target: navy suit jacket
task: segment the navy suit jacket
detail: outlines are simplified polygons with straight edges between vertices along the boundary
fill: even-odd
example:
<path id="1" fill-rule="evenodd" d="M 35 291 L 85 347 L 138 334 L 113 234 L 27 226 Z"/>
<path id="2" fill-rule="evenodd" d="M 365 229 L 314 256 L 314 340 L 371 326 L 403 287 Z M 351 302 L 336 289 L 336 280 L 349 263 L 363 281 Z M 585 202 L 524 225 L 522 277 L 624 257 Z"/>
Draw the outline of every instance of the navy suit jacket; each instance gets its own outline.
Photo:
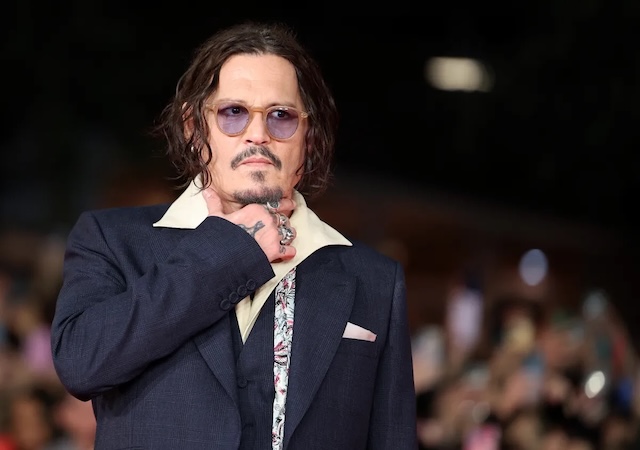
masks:
<path id="1" fill-rule="evenodd" d="M 52 349 L 55 366 L 63 385 L 80 400 L 92 400 L 97 422 L 96 450 L 117 449 L 215 449 L 228 450 L 238 448 L 242 427 L 238 406 L 236 370 L 229 313 L 237 302 L 273 277 L 271 265 L 253 238 L 239 227 L 221 218 L 209 217 L 195 229 L 155 228 L 151 225 L 163 215 L 169 205 L 119 208 L 83 213 L 69 234 L 61 289 L 52 326 Z M 339 449 L 417 449 L 415 401 L 404 274 L 400 264 L 356 241 L 353 246 L 332 246 L 321 248 L 296 267 L 296 307 L 286 412 L 284 448 L 288 450 Z M 342 338 L 348 320 L 378 334 L 375 342 Z"/>

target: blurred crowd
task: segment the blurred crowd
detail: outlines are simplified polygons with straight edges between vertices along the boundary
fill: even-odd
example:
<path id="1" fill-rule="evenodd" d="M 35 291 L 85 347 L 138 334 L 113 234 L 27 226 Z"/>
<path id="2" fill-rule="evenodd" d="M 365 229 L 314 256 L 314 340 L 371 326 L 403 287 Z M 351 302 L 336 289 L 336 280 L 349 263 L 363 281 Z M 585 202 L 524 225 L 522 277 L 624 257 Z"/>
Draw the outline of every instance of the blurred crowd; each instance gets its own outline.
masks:
<path id="1" fill-rule="evenodd" d="M 600 290 L 588 293 L 579 307 L 572 309 L 515 297 L 499 298 L 487 305 L 480 290 L 467 286 L 459 286 L 451 292 L 444 324 L 427 324 L 415 334 L 413 344 L 418 416 L 418 434 L 422 450 L 491 450 L 496 449 L 531 450 L 621 450 L 640 449 L 638 430 L 640 414 L 640 396 L 636 387 L 639 380 L 636 355 L 626 329 L 606 293 Z"/>
<path id="2" fill-rule="evenodd" d="M 96 424 L 90 402 L 83 402 L 68 394 L 61 385 L 53 368 L 50 343 L 50 325 L 61 280 L 64 245 L 64 238 L 55 235 L 12 232 L 2 235 L 2 260 L 0 264 L 0 450 L 89 450 L 93 448 Z"/>
<path id="3" fill-rule="evenodd" d="M 517 297 L 500 298 L 488 301 L 474 284 L 462 284 L 451 291 L 446 306 L 446 316 L 442 323 L 427 323 L 413 334 L 413 353 L 420 450 L 621 450 L 640 449 L 640 400 L 638 359 L 625 326 L 605 291 L 588 292 L 579 308 L 569 309 Z M 77 400 L 64 390 L 53 369 L 50 346 L 50 325 L 61 280 L 65 240 L 63 236 L 52 233 L 25 240 L 19 234 L 0 236 L 0 247 L 7 258 L 0 258 L 0 450 L 92 450 L 96 424 L 91 403 Z"/>

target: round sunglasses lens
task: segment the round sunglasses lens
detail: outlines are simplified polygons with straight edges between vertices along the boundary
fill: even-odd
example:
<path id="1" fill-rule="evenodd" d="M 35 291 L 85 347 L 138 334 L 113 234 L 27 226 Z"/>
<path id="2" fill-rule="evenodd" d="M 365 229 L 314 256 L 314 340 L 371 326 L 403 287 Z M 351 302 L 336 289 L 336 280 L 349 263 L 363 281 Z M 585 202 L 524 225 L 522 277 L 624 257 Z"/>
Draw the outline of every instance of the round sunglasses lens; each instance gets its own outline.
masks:
<path id="1" fill-rule="evenodd" d="M 297 112 L 291 109 L 284 109 L 280 107 L 276 109 L 269 111 L 267 115 L 267 127 L 272 136 L 278 139 L 288 139 L 294 134 L 298 127 L 299 119 Z"/>
<path id="2" fill-rule="evenodd" d="M 219 128 L 226 134 L 239 134 L 244 129 L 248 122 L 249 118 L 249 111 L 244 106 L 238 105 L 231 105 L 227 106 L 222 106 L 218 108 L 217 115 L 217 120 Z"/>

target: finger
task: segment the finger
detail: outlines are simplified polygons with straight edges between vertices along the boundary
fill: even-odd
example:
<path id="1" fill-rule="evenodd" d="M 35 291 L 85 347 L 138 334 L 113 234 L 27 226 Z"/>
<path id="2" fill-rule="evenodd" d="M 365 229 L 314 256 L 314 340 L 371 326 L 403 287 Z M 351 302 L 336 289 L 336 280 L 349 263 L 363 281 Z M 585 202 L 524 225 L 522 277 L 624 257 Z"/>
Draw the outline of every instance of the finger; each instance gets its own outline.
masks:
<path id="1" fill-rule="evenodd" d="M 223 216 L 223 211 L 221 198 L 219 196 L 212 188 L 208 188 L 202 191 L 202 195 L 206 202 L 208 211 L 208 215 L 213 216 Z"/>
<path id="2" fill-rule="evenodd" d="M 294 200 L 290 198 L 282 198 L 279 203 L 279 205 L 277 209 L 276 208 L 276 212 L 285 212 L 283 213 L 289 212 L 294 210 L 296 206 L 296 204 Z"/>
<path id="3" fill-rule="evenodd" d="M 295 201 L 290 198 L 283 198 L 278 201 L 270 201 L 263 205 L 270 213 L 274 214 L 280 212 L 287 213 L 295 209 L 296 205 Z"/>
<path id="4" fill-rule="evenodd" d="M 280 256 L 279 260 L 282 261 L 286 261 L 291 259 L 296 256 L 296 251 L 295 247 L 293 247 L 286 245 L 280 245 Z"/>

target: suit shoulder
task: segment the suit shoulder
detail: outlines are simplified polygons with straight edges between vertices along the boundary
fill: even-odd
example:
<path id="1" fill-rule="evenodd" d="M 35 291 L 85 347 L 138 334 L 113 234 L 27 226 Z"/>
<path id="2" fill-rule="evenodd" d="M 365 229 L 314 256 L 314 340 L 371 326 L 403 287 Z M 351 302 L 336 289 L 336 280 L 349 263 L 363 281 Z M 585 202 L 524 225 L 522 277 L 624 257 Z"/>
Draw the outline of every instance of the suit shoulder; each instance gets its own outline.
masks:
<path id="1" fill-rule="evenodd" d="M 349 247 L 344 247 L 344 256 L 347 258 L 351 258 L 365 265 L 375 265 L 388 267 L 391 266 L 397 266 L 400 262 L 400 261 L 376 248 L 371 245 L 359 240 L 349 238 L 353 245 Z"/>
<path id="2" fill-rule="evenodd" d="M 154 230 L 153 224 L 161 218 L 168 208 L 170 204 L 157 204 L 145 206 L 128 206 L 86 210 L 80 214 L 75 223 L 69 231 L 68 236 L 70 242 L 92 242 L 101 238 L 111 243 L 129 241 L 137 241 L 149 239 Z"/>
<path id="3" fill-rule="evenodd" d="M 159 204 L 140 206 L 128 206 L 86 210 L 82 215 L 92 215 L 100 221 L 145 220 L 150 220 L 155 221 L 159 220 L 166 211 L 170 205 L 169 203 L 162 203 L 164 204 Z"/>

